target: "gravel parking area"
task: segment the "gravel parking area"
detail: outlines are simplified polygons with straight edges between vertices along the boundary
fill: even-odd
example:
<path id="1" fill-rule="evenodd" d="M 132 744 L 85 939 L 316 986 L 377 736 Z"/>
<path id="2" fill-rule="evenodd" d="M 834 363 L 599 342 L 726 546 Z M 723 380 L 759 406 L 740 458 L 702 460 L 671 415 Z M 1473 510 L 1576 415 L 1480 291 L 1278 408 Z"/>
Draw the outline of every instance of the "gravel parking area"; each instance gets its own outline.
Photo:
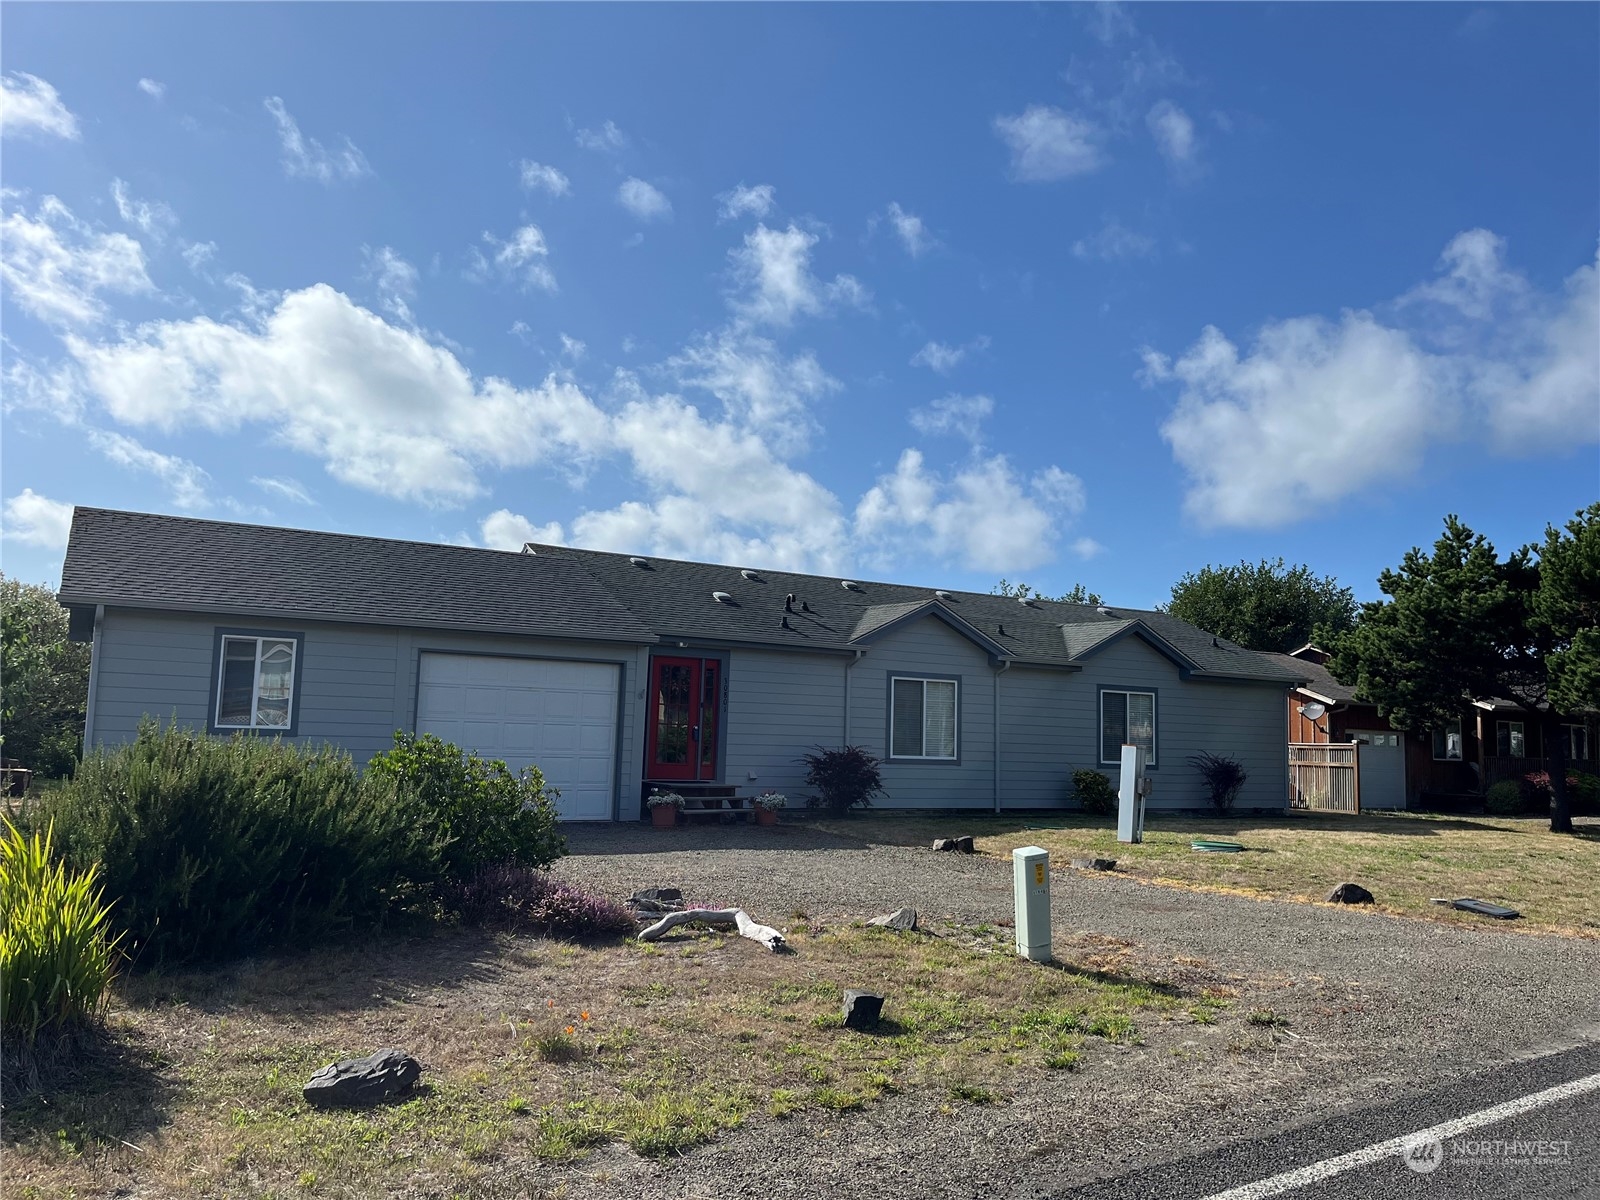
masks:
<path id="1" fill-rule="evenodd" d="M 786 1196 L 1040 1196 L 1225 1141 L 1328 1116 L 1330 1111 L 1414 1092 L 1508 1061 L 1600 1038 L 1600 940 L 1506 934 L 1344 909 L 1170 888 L 1058 867 L 1052 883 L 1058 956 L 1081 959 L 1115 946 L 1156 975 L 1196 968 L 1225 978 L 1240 991 L 1234 1009 L 1210 1042 L 1156 1037 L 1084 1072 L 1058 1074 L 1000 1104 L 950 1107 L 944 1097 L 907 1093 L 857 1114 L 752 1123 L 675 1163 L 651 1164 L 613 1147 L 560 1176 L 531 1173 L 503 1180 L 506 1193 L 559 1185 L 567 1196 L 675 1197 Z M 999 924 L 1012 918 L 1010 861 L 875 844 L 797 823 L 768 828 L 694 827 L 665 832 L 642 827 L 573 828 L 558 874 L 617 895 L 653 885 L 678 885 L 694 901 L 738 905 L 779 928 L 807 917 L 866 917 L 909 903 L 937 925 Z M 1266 1035 L 1243 1020 L 1251 1008 L 1268 1008 L 1289 1024 Z"/>

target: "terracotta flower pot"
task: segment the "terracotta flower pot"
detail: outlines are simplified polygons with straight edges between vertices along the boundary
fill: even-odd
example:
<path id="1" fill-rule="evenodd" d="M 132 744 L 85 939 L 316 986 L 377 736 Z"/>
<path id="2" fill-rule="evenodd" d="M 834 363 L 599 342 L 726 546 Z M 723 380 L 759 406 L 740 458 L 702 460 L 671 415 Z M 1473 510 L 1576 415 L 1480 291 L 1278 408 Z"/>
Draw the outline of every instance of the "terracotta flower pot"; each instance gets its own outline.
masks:
<path id="1" fill-rule="evenodd" d="M 650 809 L 653 826 L 657 828 L 673 828 L 677 825 L 678 809 L 672 805 L 660 805 Z"/>
<path id="2" fill-rule="evenodd" d="M 773 810 L 759 808 L 755 810 L 756 818 L 757 825 L 773 825 L 777 823 L 777 812 Z"/>

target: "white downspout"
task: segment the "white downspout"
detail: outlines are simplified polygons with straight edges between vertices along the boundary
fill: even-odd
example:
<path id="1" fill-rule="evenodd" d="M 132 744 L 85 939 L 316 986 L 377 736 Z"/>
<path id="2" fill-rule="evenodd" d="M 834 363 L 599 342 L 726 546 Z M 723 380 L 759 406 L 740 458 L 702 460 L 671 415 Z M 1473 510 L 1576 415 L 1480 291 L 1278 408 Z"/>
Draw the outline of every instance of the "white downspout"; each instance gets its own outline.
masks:
<path id="1" fill-rule="evenodd" d="M 867 652 L 865 648 L 855 648 L 855 658 L 846 662 L 845 668 L 843 717 L 843 733 L 842 746 L 850 746 L 851 682 L 851 668 L 856 665 Z"/>
<path id="2" fill-rule="evenodd" d="M 1001 783 L 1000 752 L 1001 726 L 1000 713 L 1000 677 L 1011 666 L 1011 660 L 1007 659 L 1002 661 L 993 676 L 993 810 L 997 815 L 1002 811 L 1000 787 Z"/>
<path id="3" fill-rule="evenodd" d="M 105 611 L 105 605 L 99 603 L 96 607 L 91 642 L 91 655 L 88 679 L 85 725 L 82 753 L 85 757 L 91 752 L 94 744 L 94 732 L 98 677 L 101 649 L 101 629 Z"/>

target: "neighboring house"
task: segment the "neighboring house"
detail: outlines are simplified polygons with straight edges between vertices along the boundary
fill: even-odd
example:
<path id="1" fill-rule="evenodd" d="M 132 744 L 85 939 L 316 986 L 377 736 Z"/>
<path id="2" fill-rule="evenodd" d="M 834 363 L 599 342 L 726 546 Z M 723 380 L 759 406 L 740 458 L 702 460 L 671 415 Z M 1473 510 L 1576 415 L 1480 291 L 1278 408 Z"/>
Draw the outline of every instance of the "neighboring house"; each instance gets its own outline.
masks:
<path id="1" fill-rule="evenodd" d="M 1462 703 L 1461 716 L 1434 730 L 1396 731 L 1373 704 L 1357 698 L 1352 688 L 1337 681 L 1324 665 L 1329 655 L 1312 644 L 1285 655 L 1269 655 L 1286 667 L 1302 669 L 1305 680 L 1290 692 L 1288 707 L 1290 747 L 1357 744 L 1361 809 L 1419 807 L 1431 796 L 1444 797 L 1477 794 L 1496 781 L 1547 769 L 1535 718 L 1513 702 L 1498 698 Z M 1593 771 L 1597 730 L 1594 716 L 1563 727 L 1571 770 Z M 1325 711 L 1313 721 L 1307 714 L 1309 705 L 1321 705 Z M 1291 771 L 1291 804 L 1304 801 L 1304 796 L 1295 796 Z"/>
<path id="2" fill-rule="evenodd" d="M 812 746 L 860 745 L 883 760 L 886 808 L 1023 809 L 1066 806 L 1073 770 L 1092 766 L 1112 775 L 1125 740 L 1147 746 L 1156 783 L 1152 808 L 1204 807 L 1206 794 L 1186 758 L 1203 749 L 1239 758 L 1250 775 L 1240 807 L 1282 809 L 1286 782 L 1284 694 L 1303 672 L 1215 638 L 1168 615 L 541 546 L 515 553 L 82 508 L 75 511 L 60 593 L 77 636 L 93 639 L 86 744 L 125 742 L 144 718 L 175 719 L 220 734 L 242 729 L 344 746 L 361 762 L 389 745 L 394 730 L 430 732 L 518 767 L 535 762 L 561 791 L 561 815 L 573 820 L 634 820 L 651 785 L 708 795 L 776 789 L 799 801 L 806 791 L 799 756 Z"/>

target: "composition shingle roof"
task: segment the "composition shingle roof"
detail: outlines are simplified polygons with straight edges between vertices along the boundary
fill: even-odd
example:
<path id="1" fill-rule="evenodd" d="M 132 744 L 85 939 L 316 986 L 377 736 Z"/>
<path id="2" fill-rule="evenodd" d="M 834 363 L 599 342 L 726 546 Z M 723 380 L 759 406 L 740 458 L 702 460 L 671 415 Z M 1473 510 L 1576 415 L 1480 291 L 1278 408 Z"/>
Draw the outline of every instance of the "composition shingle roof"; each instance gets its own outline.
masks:
<path id="1" fill-rule="evenodd" d="M 848 649 L 860 638 L 934 601 L 997 643 L 1019 662 L 1068 666 L 1137 625 L 1167 644 L 1200 675 L 1291 683 L 1299 673 L 1160 612 L 1115 608 L 1104 614 L 1094 606 L 1035 600 L 1025 603 L 1003 596 L 870 581 L 851 581 L 830 577 L 532 544 L 527 548 L 534 557 L 578 563 L 662 639 L 690 638 L 822 649 Z M 733 603 L 718 603 L 712 593 L 725 592 Z M 792 612 L 785 612 L 785 599 L 793 595 Z"/>
<path id="2" fill-rule="evenodd" d="M 80 507 L 75 510 L 59 595 L 63 604 L 107 604 L 581 638 L 653 643 L 652 632 L 575 563 L 534 558 L 525 554 L 245 524 Z"/>
<path id="3" fill-rule="evenodd" d="M 1325 666 L 1309 659 L 1287 654 L 1272 653 L 1265 656 L 1282 664 L 1286 669 L 1296 672 L 1308 690 L 1329 701 L 1344 703 L 1359 703 L 1354 690 L 1351 686 L 1340 683 Z"/>

